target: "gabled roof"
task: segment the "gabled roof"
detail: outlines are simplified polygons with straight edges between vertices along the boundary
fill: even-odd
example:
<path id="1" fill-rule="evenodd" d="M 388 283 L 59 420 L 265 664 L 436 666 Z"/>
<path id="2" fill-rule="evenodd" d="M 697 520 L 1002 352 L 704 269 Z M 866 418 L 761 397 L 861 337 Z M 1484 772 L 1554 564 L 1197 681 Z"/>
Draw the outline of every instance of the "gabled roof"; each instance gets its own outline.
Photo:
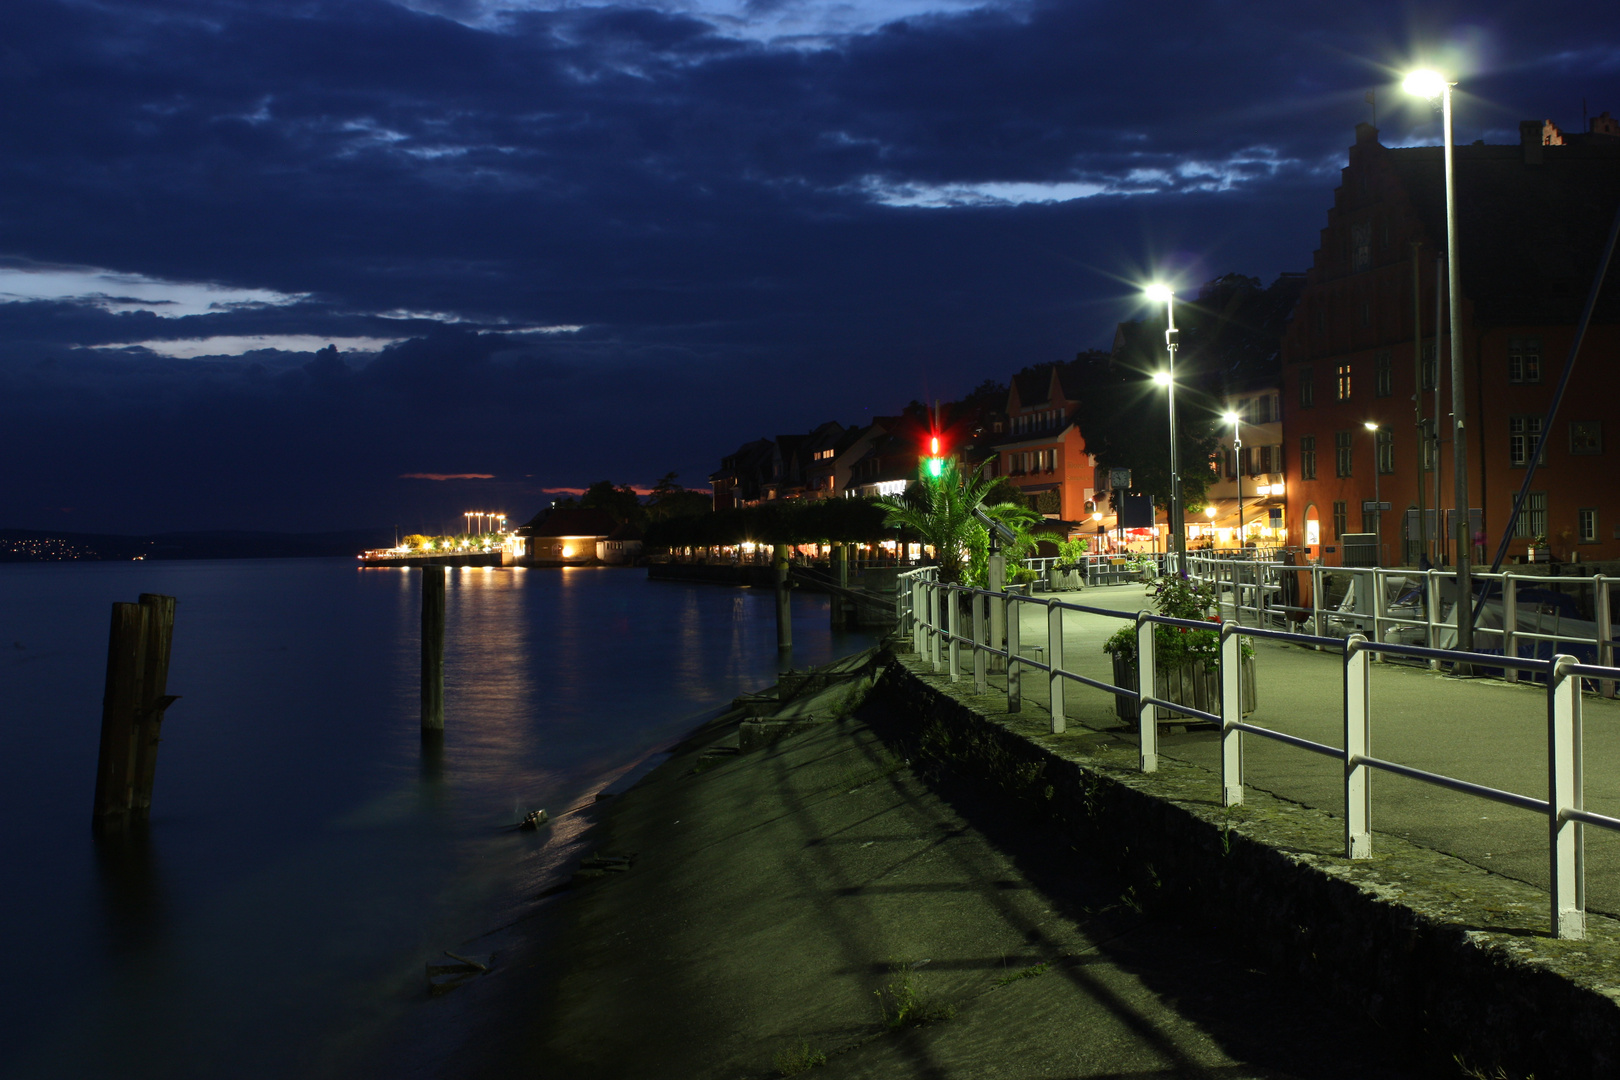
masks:
<path id="1" fill-rule="evenodd" d="M 1054 365 L 1044 364 L 1037 367 L 1020 372 L 1013 377 L 1013 384 L 1017 391 L 1021 408 L 1025 408 L 1046 403 L 1050 398 L 1051 377 Z"/>

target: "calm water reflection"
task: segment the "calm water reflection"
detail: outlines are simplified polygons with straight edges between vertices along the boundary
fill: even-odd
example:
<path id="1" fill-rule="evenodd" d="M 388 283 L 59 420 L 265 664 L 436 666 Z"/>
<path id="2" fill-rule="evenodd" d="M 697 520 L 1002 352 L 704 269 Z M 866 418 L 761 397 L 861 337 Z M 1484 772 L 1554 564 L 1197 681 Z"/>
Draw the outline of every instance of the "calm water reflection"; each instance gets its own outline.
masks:
<path id="1" fill-rule="evenodd" d="M 505 828 L 532 808 L 567 809 L 694 724 L 702 712 L 774 680 L 773 602 L 767 593 L 648 583 L 639 571 L 459 569 L 448 572 L 446 730 L 442 751 L 424 754 L 417 724 L 418 575 L 402 570 L 358 570 L 347 560 L 0 565 L 0 714 L 11 745 L 0 758 L 0 797 L 11 964 L 0 994 L 0 1073 L 24 1077 L 341 1076 L 369 1057 L 375 1038 L 421 1006 L 423 961 L 520 912 L 556 871 L 556 845 Z M 179 597 L 170 691 L 182 695 L 166 720 L 149 837 L 98 848 L 88 830 L 110 603 L 146 591 Z M 796 596 L 795 664 L 818 663 L 867 645 L 868 637 L 830 635 L 824 599 Z"/>

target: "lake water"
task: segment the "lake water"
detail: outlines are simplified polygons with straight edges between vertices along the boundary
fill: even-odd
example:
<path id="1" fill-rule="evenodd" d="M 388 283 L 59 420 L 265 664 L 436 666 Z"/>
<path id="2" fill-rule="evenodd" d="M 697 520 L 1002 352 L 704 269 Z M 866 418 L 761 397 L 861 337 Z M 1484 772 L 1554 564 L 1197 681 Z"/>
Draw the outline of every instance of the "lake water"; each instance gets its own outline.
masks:
<path id="1" fill-rule="evenodd" d="M 0 820 L 8 965 L 0 990 L 0 1075 L 20 1077 L 331 1077 L 363 1073 L 393 1032 L 424 1017 L 424 962 L 532 909 L 537 895 L 557 881 L 581 827 L 565 813 L 612 782 L 625 783 L 664 746 L 738 695 L 775 681 L 774 598 L 765 592 L 650 582 L 637 570 L 450 569 L 447 574 L 446 731 L 442 757 L 424 756 L 419 734 L 419 572 L 356 568 L 351 559 L 0 565 Z M 166 717 L 147 842 L 98 846 L 89 830 L 111 603 L 145 591 L 178 597 L 169 693 L 182 695 Z M 822 663 L 871 644 L 870 634 L 831 634 L 825 597 L 795 595 L 794 666 Z M 560 818 L 544 835 L 508 828 L 542 806 Z"/>

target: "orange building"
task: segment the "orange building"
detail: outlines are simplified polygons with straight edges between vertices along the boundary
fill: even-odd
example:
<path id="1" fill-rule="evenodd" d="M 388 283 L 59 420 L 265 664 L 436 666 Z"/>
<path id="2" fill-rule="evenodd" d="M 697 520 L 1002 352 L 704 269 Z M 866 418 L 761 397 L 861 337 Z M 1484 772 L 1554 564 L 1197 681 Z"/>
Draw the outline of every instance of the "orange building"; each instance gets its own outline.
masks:
<path id="1" fill-rule="evenodd" d="M 1048 518 L 1079 523 L 1090 519 L 1086 504 L 1095 498 L 1095 461 L 1088 452 L 1075 417 L 1081 391 L 1078 365 L 1051 364 L 1035 366 L 1012 377 L 1003 429 L 993 448 L 999 456 L 996 471 L 1024 492 L 1032 506 Z"/>
<path id="2" fill-rule="evenodd" d="M 1489 562 L 1502 535 L 1537 441 L 1542 435 L 1541 460 L 1508 553 L 1522 558 L 1534 537 L 1546 536 L 1554 559 L 1620 559 L 1620 451 L 1608 415 L 1620 397 L 1620 268 L 1612 268 L 1555 422 L 1542 430 L 1620 195 L 1620 136 L 1609 134 L 1604 115 L 1583 135 L 1566 135 L 1548 120 L 1523 123 L 1520 144 L 1457 146 L 1454 167 L 1460 250 L 1468 501 Z M 1436 492 L 1446 521 L 1453 512 L 1449 315 L 1435 306 L 1444 297 L 1445 206 L 1441 147 L 1385 148 L 1371 125 L 1361 124 L 1282 350 L 1288 543 L 1331 565 L 1343 562 L 1346 533 L 1377 533 L 1382 565 L 1415 564 L 1426 555 L 1439 561 L 1449 553 L 1435 526 Z M 1376 511 L 1375 495 L 1391 509 Z"/>

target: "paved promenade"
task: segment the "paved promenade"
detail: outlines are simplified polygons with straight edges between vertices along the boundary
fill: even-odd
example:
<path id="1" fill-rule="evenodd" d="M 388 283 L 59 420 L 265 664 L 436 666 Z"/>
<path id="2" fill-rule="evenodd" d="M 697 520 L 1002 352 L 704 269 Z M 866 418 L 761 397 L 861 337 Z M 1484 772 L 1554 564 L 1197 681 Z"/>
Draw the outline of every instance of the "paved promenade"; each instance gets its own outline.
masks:
<path id="1" fill-rule="evenodd" d="M 1383 759 L 1539 798 L 1547 795 L 1547 729 L 1545 688 L 1490 679 L 1458 679 L 1401 663 L 1372 664 L 1372 752 Z M 1543 816 L 1385 773 L 1373 775 L 1372 825 L 1375 833 L 1394 834 L 1484 868 L 1544 888 L 1548 888 L 1547 823 Z M 1342 748 L 1342 654 L 1256 640 L 1257 705 L 1251 723 Z M 1244 745 L 1247 784 L 1286 799 L 1341 815 L 1343 806 L 1341 762 L 1247 734 Z M 1620 701 L 1582 694 L 1586 809 L 1620 817 Z M 1111 684 L 1111 659 L 1100 646 L 1123 623 L 1116 618 L 1070 610 L 1063 618 L 1063 656 L 1066 669 Z M 1588 826 L 1585 835 L 1588 908 L 1593 911 L 1620 915 L 1620 835 Z M 1134 750 L 1138 743 L 1135 727 L 1114 715 L 1114 696 L 1068 680 L 1064 700 L 1069 729 L 1101 732 Z M 1160 737 L 1159 753 L 1219 772 L 1219 735 L 1211 728 L 1196 728 Z M 1124 585 L 1055 594 L 1065 602 L 1129 613 L 1147 606 L 1144 585 Z M 1027 670 L 1020 681 L 1026 710 L 1048 713 L 1049 696 L 1047 673 Z M 1046 643 L 1046 609 L 1023 603 L 1019 630 L 1024 645 Z M 1005 676 L 991 674 L 991 689 L 1005 692 Z"/>

